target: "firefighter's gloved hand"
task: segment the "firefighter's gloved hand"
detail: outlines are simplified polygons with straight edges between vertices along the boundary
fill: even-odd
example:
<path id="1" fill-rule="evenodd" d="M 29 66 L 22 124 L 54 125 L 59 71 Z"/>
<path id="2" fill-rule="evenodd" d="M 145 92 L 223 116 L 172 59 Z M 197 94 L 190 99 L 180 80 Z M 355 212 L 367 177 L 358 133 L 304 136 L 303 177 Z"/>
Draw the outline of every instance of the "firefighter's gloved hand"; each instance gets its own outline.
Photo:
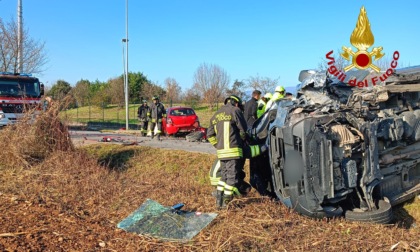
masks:
<path id="1" fill-rule="evenodd" d="M 253 136 L 247 132 L 245 136 L 245 139 L 246 143 L 251 144 L 255 143 L 257 139 L 253 138 Z"/>
<path id="2" fill-rule="evenodd" d="M 246 132 L 240 131 L 240 138 L 245 141 L 246 141 L 247 136 Z"/>
<path id="3" fill-rule="evenodd" d="M 268 145 L 266 144 L 262 145 L 260 147 L 260 152 L 263 153 L 267 151 L 268 149 Z"/>

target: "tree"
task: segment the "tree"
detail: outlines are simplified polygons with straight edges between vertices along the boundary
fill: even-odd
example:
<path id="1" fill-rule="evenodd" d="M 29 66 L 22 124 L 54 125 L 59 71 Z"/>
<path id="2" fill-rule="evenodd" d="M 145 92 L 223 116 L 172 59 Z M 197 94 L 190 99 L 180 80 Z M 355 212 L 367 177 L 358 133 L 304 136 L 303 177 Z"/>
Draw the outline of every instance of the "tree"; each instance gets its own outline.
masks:
<path id="1" fill-rule="evenodd" d="M 195 107 L 198 105 L 201 99 L 201 98 L 198 91 L 193 87 L 189 89 L 188 89 L 183 96 L 183 100 L 184 100 L 186 104 L 194 108 Z"/>
<path id="2" fill-rule="evenodd" d="M 249 99 L 250 98 L 248 94 L 246 92 L 246 84 L 242 81 L 235 80 L 235 81 L 233 84 L 231 89 L 227 89 L 226 94 L 229 95 L 236 95 L 245 101 Z"/>
<path id="3" fill-rule="evenodd" d="M 135 73 L 129 72 L 128 75 L 129 95 L 129 101 L 132 103 L 139 103 L 141 99 L 143 86 L 147 83 L 151 82 L 147 79 L 147 77 L 140 72 Z M 121 78 L 123 78 L 122 75 Z"/>
<path id="4" fill-rule="evenodd" d="M 143 85 L 141 93 L 141 97 L 142 99 L 151 100 L 153 96 L 159 96 L 160 98 L 164 97 L 166 93 L 164 89 L 157 84 L 148 82 L 147 82 L 143 84 Z"/>
<path id="5" fill-rule="evenodd" d="M 93 105 L 104 108 L 109 104 L 111 103 L 111 96 L 109 91 L 109 87 L 107 84 L 105 85 L 100 86 L 100 88 L 95 94 L 92 98 L 91 101 Z"/>
<path id="6" fill-rule="evenodd" d="M 165 87 L 166 91 L 165 100 L 168 102 L 179 102 L 180 100 L 181 92 L 181 88 L 177 82 L 174 78 L 166 78 L 165 81 Z"/>
<path id="7" fill-rule="evenodd" d="M 270 92 L 274 92 L 276 86 L 279 85 L 279 78 L 275 79 L 272 79 L 268 77 L 261 77 L 258 75 L 254 77 L 252 75 L 247 81 L 247 86 L 253 89 L 254 90 L 258 90 L 262 92 L 262 94 L 264 94 Z"/>
<path id="8" fill-rule="evenodd" d="M 69 83 L 63 80 L 58 80 L 51 88 L 47 95 L 52 97 L 55 100 L 61 101 L 66 95 L 70 93 L 71 89 L 72 89 Z"/>
<path id="9" fill-rule="evenodd" d="M 109 92 L 109 86 L 108 82 L 100 82 L 99 80 L 95 80 L 97 81 L 91 83 L 89 86 L 89 104 L 92 104 L 98 106 L 103 106 L 110 103 L 111 98 Z"/>
<path id="10" fill-rule="evenodd" d="M 77 82 L 74 88 L 72 88 L 72 91 L 71 91 L 77 102 L 77 105 L 80 106 L 84 106 L 88 105 L 88 103 L 90 92 L 90 82 L 87 80 L 85 80 L 81 79 L 81 80 Z"/>
<path id="11" fill-rule="evenodd" d="M 215 106 L 223 97 L 229 84 L 229 77 L 224 69 L 217 65 L 202 63 L 197 69 L 194 76 L 194 86 L 199 92 L 204 102 L 209 103 L 209 109 L 212 110 Z"/>
<path id="12" fill-rule="evenodd" d="M 124 84 L 124 80 L 122 76 L 121 77 L 110 79 L 108 82 L 108 88 L 109 94 L 111 98 L 111 103 L 116 104 L 120 107 L 123 107 L 125 102 Z"/>
<path id="13" fill-rule="evenodd" d="M 16 22 L 13 20 L 9 23 L 5 24 L 0 17 L 0 71 L 9 72 L 19 72 L 18 59 L 18 31 Z M 30 73 L 40 73 L 44 71 L 43 67 L 45 66 L 48 61 L 45 49 L 45 43 L 37 41 L 31 38 L 27 29 L 23 29 L 22 36 L 22 66 L 23 72 Z"/>

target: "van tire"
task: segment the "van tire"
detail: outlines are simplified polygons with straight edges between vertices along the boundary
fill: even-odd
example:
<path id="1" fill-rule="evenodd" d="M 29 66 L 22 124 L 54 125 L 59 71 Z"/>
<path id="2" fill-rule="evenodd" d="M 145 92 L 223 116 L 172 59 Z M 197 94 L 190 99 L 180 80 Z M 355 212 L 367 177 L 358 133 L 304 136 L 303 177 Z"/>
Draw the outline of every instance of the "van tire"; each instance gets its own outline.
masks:
<path id="1" fill-rule="evenodd" d="M 382 200 L 378 200 L 376 204 L 377 205 L 377 209 L 376 210 L 361 212 L 349 210 L 348 209 L 345 213 L 345 217 L 347 220 L 359 222 L 367 222 L 381 224 L 387 224 L 391 222 L 393 218 L 392 206 L 389 202 Z"/>

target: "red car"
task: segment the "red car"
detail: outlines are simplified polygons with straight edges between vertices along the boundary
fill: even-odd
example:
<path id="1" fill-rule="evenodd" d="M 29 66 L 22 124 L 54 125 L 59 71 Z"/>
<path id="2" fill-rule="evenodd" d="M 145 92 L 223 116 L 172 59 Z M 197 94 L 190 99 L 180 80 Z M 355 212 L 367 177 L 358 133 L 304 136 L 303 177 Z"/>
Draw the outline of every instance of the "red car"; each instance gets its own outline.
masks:
<path id="1" fill-rule="evenodd" d="M 166 118 L 163 118 L 162 123 L 162 128 L 163 132 L 167 135 L 174 135 L 178 133 L 187 133 L 191 132 L 196 131 L 196 129 L 200 127 L 199 119 L 195 112 L 192 108 L 186 107 L 172 107 L 167 109 L 167 114 Z"/>

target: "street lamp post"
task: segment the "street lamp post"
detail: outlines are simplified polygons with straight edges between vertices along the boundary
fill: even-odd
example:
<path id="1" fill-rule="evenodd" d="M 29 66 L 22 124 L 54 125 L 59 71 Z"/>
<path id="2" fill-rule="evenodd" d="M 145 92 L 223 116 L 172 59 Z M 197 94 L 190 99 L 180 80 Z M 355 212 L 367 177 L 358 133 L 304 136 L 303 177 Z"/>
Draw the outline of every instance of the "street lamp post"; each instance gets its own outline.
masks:
<path id="1" fill-rule="evenodd" d="M 125 51 L 124 46 L 125 48 L 126 39 L 122 39 L 122 55 L 123 71 L 123 85 L 124 99 L 126 102 L 126 95 L 125 95 L 127 91 L 126 86 L 126 67 L 125 63 L 126 65 L 125 58 Z"/>
<path id="2" fill-rule="evenodd" d="M 16 72 L 22 73 L 23 71 L 23 28 L 22 9 L 22 0 L 18 0 L 18 5 L 17 9 L 18 21 L 18 58 L 17 57 L 18 68 Z"/>
<path id="3" fill-rule="evenodd" d="M 125 39 L 126 47 L 126 55 L 125 74 L 125 97 L 126 115 L 126 130 L 129 130 L 129 117 L 128 98 L 129 97 L 128 92 L 129 88 L 128 87 L 128 40 L 128 0 L 126 0 L 126 37 L 123 41 L 123 43 Z"/>

